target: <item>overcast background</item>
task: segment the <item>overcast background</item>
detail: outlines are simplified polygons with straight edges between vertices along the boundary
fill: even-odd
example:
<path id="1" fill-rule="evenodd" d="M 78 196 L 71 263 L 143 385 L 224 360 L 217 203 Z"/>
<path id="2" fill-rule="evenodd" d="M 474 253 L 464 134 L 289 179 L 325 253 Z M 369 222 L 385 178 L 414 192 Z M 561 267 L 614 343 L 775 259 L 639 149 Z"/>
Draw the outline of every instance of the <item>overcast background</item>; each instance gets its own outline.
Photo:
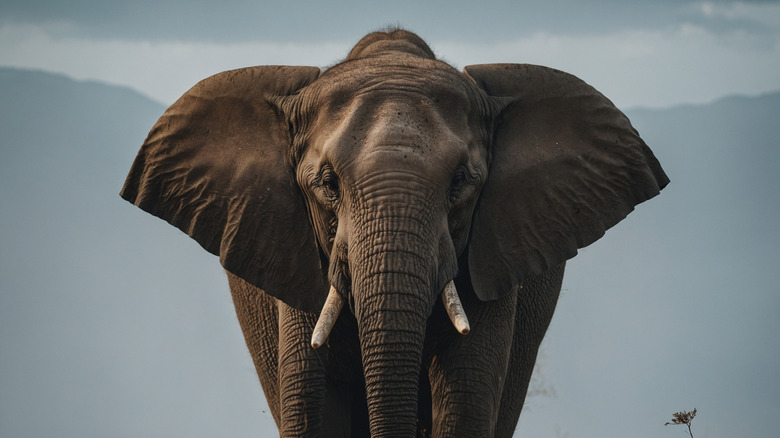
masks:
<path id="1" fill-rule="evenodd" d="M 684 429 L 662 426 L 678 410 L 700 409 L 693 428 L 697 437 L 777 436 L 780 413 L 780 288 L 778 172 L 780 131 L 780 2 L 608 1 L 398 1 L 392 2 L 132 1 L 27 1 L 0 2 L 0 68 L 0 89 L 0 436 L 273 436 L 275 432 L 233 313 L 226 282 L 216 259 L 172 227 L 121 201 L 117 194 L 139 145 L 163 109 L 199 80 L 222 70 L 260 64 L 333 65 L 367 31 L 398 24 L 423 36 L 439 56 L 458 67 L 488 62 L 528 62 L 559 68 L 585 79 L 624 109 L 656 153 L 672 180 L 671 185 L 570 263 L 559 307 L 544 345 L 534 392 L 517 428 L 519 436 L 594 437 L 625 435 L 640 437 L 684 436 Z"/>
<path id="2" fill-rule="evenodd" d="M 437 1 L 403 0 L 379 3 L 367 1 L 179 1 L 165 0 L 131 1 L 91 0 L 69 1 L 6 0 L 0 4 L 0 63 L 59 71 L 76 78 L 98 79 L 131 86 L 169 104 L 199 79 L 222 70 L 257 64 L 329 65 L 339 60 L 363 34 L 384 26 L 399 24 L 420 34 L 446 59 L 460 67 L 473 63 L 526 62 L 547 65 L 574 72 L 610 97 L 621 107 L 662 106 L 678 103 L 706 102 L 730 93 L 754 94 L 780 88 L 780 49 L 778 41 L 780 6 L 777 2 L 609 1 L 536 0 L 532 1 Z"/>

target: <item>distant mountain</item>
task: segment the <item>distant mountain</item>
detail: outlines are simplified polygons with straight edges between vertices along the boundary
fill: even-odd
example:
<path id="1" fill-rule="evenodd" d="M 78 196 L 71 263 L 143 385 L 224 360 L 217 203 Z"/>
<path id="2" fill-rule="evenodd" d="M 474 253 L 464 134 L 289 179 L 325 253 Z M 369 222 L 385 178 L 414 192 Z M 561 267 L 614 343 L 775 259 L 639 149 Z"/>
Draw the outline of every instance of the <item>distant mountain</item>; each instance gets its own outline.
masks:
<path id="1" fill-rule="evenodd" d="M 138 148 L 164 106 L 131 90 L 93 82 L 77 82 L 63 76 L 33 71 L 0 68 L 0 345 L 0 437 L 38 436 L 85 437 L 254 436 L 273 421 L 260 415 L 265 405 L 233 311 L 224 275 L 217 260 L 180 232 L 122 200 L 118 194 Z"/>
<path id="2" fill-rule="evenodd" d="M 628 112 L 636 127 L 658 155 L 674 183 L 662 197 L 675 214 L 676 220 L 690 219 L 690 229 L 684 232 L 702 236 L 715 252 L 735 254 L 726 248 L 751 248 L 742 260 L 750 260 L 760 248 L 767 254 L 776 252 L 780 241 L 780 234 L 775 230 L 780 216 L 780 171 L 780 91 L 756 97 L 728 97 L 707 105 L 686 105 L 663 110 L 636 109 Z"/>
<path id="3" fill-rule="evenodd" d="M 0 68 L 0 436 L 115 437 L 159 437 L 272 436 L 276 432 L 267 409 L 233 311 L 226 282 L 216 259 L 172 227 L 119 199 L 118 193 L 139 146 L 164 107 L 132 90 L 40 72 Z M 750 436 L 751 418 L 778 405 L 778 312 L 780 187 L 780 92 L 757 97 L 730 97 L 710 104 L 657 110 L 635 109 L 627 113 L 673 180 L 660 196 L 645 204 L 568 264 L 563 296 L 545 344 L 545 377 L 561 399 L 547 411 L 530 409 L 521 419 L 520 432 L 532 436 L 555 436 L 552 425 L 578 431 L 576 436 L 603 436 L 612 432 L 612 418 L 620 418 L 622 424 L 662 424 L 673 411 L 699 407 L 701 417 L 720 436 Z M 629 427 L 635 437 L 659 436 L 664 432 L 647 427 Z M 726 418 L 741 418 L 733 426 Z"/>

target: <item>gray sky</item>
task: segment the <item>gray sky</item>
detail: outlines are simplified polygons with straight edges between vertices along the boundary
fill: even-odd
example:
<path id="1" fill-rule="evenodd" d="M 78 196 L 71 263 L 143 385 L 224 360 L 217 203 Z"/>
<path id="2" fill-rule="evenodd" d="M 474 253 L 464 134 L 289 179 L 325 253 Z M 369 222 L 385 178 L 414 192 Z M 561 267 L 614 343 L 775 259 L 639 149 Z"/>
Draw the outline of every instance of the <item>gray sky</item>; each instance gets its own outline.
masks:
<path id="1" fill-rule="evenodd" d="M 113 84 L 128 85 L 164 103 L 170 103 L 200 79 L 223 70 L 257 64 L 303 64 L 327 66 L 337 62 L 364 33 L 388 25 L 402 25 L 427 39 L 439 56 L 459 67 L 474 63 L 525 62 L 546 65 L 572 72 L 594 85 L 622 107 L 653 106 L 707 102 L 732 93 L 753 95 L 780 88 L 780 2 L 774 1 L 580 1 L 561 0 L 472 2 L 404 0 L 391 2 L 341 1 L 330 2 L 312 1 L 265 2 L 258 1 L 89 1 L 7 1 L 0 3 L 0 65 L 36 68 L 64 73 L 79 79 L 98 79 Z"/>

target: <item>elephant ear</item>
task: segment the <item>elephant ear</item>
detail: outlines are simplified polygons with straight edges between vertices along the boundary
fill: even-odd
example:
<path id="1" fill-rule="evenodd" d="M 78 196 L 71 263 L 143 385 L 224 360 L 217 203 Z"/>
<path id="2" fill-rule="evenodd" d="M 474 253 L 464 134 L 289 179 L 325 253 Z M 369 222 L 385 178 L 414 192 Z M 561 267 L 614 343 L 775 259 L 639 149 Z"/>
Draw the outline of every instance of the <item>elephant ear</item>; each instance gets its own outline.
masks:
<path id="1" fill-rule="evenodd" d="M 224 72 L 204 80 L 188 91 L 164 113 L 150 132 L 136 158 L 121 192 L 123 198 L 144 210 L 167 221 L 189 235 L 208 251 L 218 256 L 225 269 L 293 307 L 317 313 L 324 302 L 328 289 L 305 205 L 288 158 L 291 142 L 287 120 L 269 101 L 278 97 L 292 94 L 319 77 L 319 69 L 312 67 L 260 66 Z"/>
<path id="2" fill-rule="evenodd" d="M 574 76 L 542 66 L 514 64 L 470 65 L 464 71 L 490 95 L 498 98 L 505 106 L 496 121 L 493 138 L 491 167 L 474 216 L 469 244 L 469 270 L 476 293 L 483 300 L 495 299 L 527 280 L 576 255 L 578 249 L 591 244 L 634 209 L 636 205 L 657 195 L 669 181 L 657 160 L 625 116 L 604 96 Z"/>

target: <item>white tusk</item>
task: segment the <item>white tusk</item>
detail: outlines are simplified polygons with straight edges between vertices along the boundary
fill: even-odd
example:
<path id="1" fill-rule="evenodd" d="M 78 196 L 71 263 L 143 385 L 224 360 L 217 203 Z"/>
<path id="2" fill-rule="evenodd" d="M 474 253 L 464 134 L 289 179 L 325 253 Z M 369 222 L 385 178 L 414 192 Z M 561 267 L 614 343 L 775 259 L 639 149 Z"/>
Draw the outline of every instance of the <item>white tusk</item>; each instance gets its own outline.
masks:
<path id="1" fill-rule="evenodd" d="M 467 317 L 463 308 L 453 281 L 450 281 L 445 287 L 442 293 L 442 301 L 447 312 L 453 324 L 458 332 L 464 335 L 470 333 L 470 326 Z"/>
<path id="2" fill-rule="evenodd" d="M 324 344 L 328 337 L 336 321 L 343 306 L 343 300 L 341 296 L 335 288 L 331 286 L 329 293 L 313 332 L 311 344 L 314 349 L 318 348 Z"/>

